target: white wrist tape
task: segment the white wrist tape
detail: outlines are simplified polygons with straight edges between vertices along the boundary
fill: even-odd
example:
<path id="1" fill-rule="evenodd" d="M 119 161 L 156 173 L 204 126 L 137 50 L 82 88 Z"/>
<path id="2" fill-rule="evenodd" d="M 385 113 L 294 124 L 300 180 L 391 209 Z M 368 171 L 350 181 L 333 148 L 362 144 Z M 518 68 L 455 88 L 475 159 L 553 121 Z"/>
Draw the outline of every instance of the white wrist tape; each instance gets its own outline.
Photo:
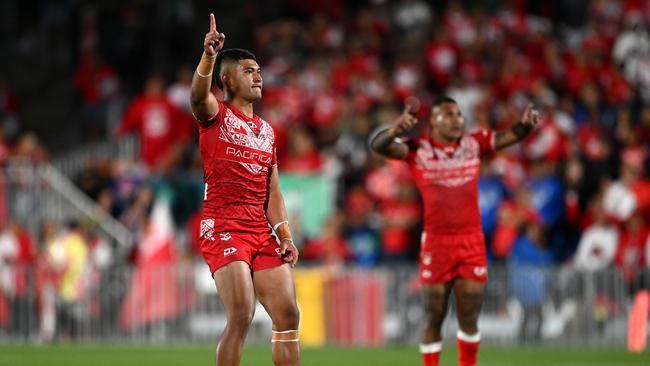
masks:
<path id="1" fill-rule="evenodd" d="M 206 75 L 201 74 L 199 70 L 198 71 L 198 67 L 196 70 L 196 74 L 200 77 L 205 78 L 211 77 L 212 75 L 212 71 Z"/>
<path id="2" fill-rule="evenodd" d="M 288 220 L 283 220 L 285 221 L 282 221 L 278 223 L 277 223 L 273 226 L 273 230 L 276 231 L 277 231 L 278 228 L 283 224 L 287 224 L 287 225 L 289 224 Z"/>

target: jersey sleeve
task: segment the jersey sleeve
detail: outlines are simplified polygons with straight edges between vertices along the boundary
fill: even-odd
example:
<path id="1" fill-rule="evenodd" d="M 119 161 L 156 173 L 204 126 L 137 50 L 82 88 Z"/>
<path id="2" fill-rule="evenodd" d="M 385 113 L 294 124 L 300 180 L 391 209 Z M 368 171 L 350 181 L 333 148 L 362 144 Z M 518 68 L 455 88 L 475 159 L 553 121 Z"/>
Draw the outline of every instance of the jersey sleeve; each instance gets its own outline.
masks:
<path id="1" fill-rule="evenodd" d="M 482 129 L 472 133 L 471 136 L 478 142 L 479 146 L 479 153 L 481 157 L 495 153 L 494 144 L 494 131 L 487 129 Z"/>
<path id="2" fill-rule="evenodd" d="M 219 107 L 218 112 L 211 118 L 204 123 L 200 123 L 200 122 L 193 113 L 194 119 L 200 130 L 207 129 L 220 124 L 220 122 L 224 120 L 225 112 L 226 108 L 227 108 L 226 104 L 222 101 L 217 99 Z"/>

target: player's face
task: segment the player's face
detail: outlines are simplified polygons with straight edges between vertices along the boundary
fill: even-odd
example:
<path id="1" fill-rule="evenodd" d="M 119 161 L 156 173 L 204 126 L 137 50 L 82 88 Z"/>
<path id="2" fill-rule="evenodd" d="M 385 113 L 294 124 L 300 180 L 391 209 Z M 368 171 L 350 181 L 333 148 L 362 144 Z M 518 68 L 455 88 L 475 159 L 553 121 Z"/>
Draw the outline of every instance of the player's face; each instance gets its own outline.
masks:
<path id="1" fill-rule="evenodd" d="M 431 119 L 432 126 L 441 138 L 450 142 L 458 139 L 462 136 L 464 120 L 460 110 L 456 103 L 446 102 L 434 107 Z"/>
<path id="2" fill-rule="evenodd" d="M 251 59 L 244 60 L 240 60 L 237 65 L 232 71 L 229 86 L 233 93 L 235 95 L 251 102 L 261 99 L 262 93 L 263 81 L 260 68 L 256 61 Z"/>

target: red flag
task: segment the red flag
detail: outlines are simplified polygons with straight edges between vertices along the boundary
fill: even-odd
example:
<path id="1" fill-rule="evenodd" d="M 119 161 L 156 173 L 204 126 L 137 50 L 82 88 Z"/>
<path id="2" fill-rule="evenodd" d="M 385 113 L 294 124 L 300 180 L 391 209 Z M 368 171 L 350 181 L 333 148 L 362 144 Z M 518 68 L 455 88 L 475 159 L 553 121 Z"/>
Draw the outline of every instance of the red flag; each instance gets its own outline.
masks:
<path id="1" fill-rule="evenodd" d="M 157 198 L 153 206 L 148 226 L 139 247 L 139 252 L 135 270 L 131 282 L 131 287 L 122 305 L 120 320 L 120 326 L 124 329 L 131 329 L 158 321 L 175 318 L 178 314 L 180 309 L 178 302 L 177 268 L 174 238 L 174 230 L 169 203 L 165 198 Z"/>
<path id="2" fill-rule="evenodd" d="M 650 292 L 641 289 L 636 295 L 628 319 L 628 350 L 637 353 L 641 352 L 645 349 L 647 341 L 648 318 L 648 314 L 650 310 Z"/>

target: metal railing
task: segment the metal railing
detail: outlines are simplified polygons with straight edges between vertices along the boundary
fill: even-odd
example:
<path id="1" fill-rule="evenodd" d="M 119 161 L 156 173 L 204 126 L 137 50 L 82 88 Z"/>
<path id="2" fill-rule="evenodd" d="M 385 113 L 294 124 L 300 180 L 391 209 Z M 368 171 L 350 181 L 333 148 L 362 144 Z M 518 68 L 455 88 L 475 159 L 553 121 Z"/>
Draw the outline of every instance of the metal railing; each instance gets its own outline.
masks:
<path id="1" fill-rule="evenodd" d="M 81 170 L 87 167 L 89 163 L 111 159 L 124 159 L 129 161 L 133 161 L 137 159 L 139 155 L 139 141 L 136 135 L 132 134 L 118 139 L 111 139 L 101 142 L 97 142 L 84 146 L 80 147 L 58 156 L 52 163 L 62 174 L 71 179 L 77 176 Z"/>
<path id="2" fill-rule="evenodd" d="M 113 265 L 101 268 L 89 257 L 83 275 L 78 278 L 80 291 L 73 300 L 62 295 L 62 284 L 52 269 L 42 265 L 25 267 L 3 266 L 0 276 L 22 274 L 28 285 L 19 296 L 3 287 L 0 296 L 0 341 L 19 340 L 48 341 L 62 339 L 139 343 L 215 341 L 225 326 L 225 315 L 207 267 L 201 262 L 176 262 L 158 266 L 147 265 L 136 267 Z M 479 325 L 484 343 L 512 344 L 517 343 L 577 345 L 584 346 L 622 346 L 626 342 L 628 316 L 635 284 L 626 282 L 617 270 L 613 268 L 598 272 L 580 272 L 570 268 L 509 268 L 505 266 L 492 266 Z M 323 343 L 353 345 L 412 344 L 418 343 L 423 319 L 415 263 L 402 266 L 364 270 L 350 268 L 333 273 L 323 270 L 320 275 L 313 275 L 315 269 L 299 268 L 293 272 L 297 281 L 298 299 L 302 315 L 301 334 L 324 332 Z M 254 343 L 266 343 L 270 338 L 271 320 L 259 303 L 247 341 Z M 454 341 L 456 326 L 453 302 L 443 329 L 446 341 Z M 637 284 L 650 279 L 648 272 L 639 275 Z M 312 291 L 320 285 L 323 290 L 316 298 Z"/>
<path id="3" fill-rule="evenodd" d="M 86 222 L 92 222 L 105 238 L 113 241 L 116 246 L 124 248 L 132 246 L 132 235 L 121 223 L 116 220 L 85 194 L 64 175 L 53 166 L 47 163 L 10 162 L 7 166 L 0 169 L 0 184 L 3 206 L 3 215 L 17 221 L 35 236 L 41 235 L 44 224 L 55 223 L 59 226 L 69 221 Z"/>

